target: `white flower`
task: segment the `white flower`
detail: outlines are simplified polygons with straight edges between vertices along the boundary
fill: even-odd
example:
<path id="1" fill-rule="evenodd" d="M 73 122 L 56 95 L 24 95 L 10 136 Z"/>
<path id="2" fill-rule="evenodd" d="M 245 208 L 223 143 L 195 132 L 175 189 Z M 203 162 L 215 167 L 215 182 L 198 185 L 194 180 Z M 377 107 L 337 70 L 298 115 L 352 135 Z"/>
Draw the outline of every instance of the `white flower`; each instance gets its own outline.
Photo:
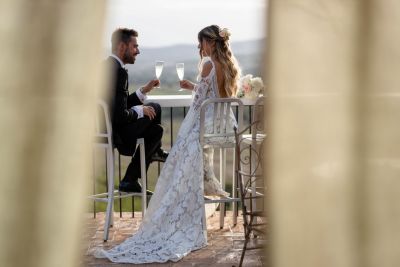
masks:
<path id="1" fill-rule="evenodd" d="M 227 28 L 224 28 L 219 31 L 219 36 L 225 39 L 227 39 L 231 34 Z"/>
<path id="2" fill-rule="evenodd" d="M 252 75 L 250 74 L 249 74 L 245 75 L 245 76 L 241 78 L 241 82 L 242 86 L 244 84 L 250 84 L 252 77 Z"/>
<path id="3" fill-rule="evenodd" d="M 258 94 L 264 86 L 262 79 L 260 77 L 256 77 L 251 80 L 251 87 L 254 88 L 255 92 L 256 90 Z"/>
<path id="4" fill-rule="evenodd" d="M 258 97 L 264 86 L 262 79 L 259 77 L 254 77 L 250 74 L 247 74 L 240 79 L 239 85 L 239 89 L 236 95 L 239 98 L 243 98 L 241 97 L 248 98 L 254 98 Z"/>

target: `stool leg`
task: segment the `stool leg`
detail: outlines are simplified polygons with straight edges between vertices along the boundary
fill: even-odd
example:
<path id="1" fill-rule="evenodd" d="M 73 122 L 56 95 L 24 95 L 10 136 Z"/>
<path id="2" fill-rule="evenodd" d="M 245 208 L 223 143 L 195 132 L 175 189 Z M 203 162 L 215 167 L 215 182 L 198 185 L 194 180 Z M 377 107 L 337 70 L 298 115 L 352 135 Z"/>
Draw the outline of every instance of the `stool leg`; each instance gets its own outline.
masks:
<path id="1" fill-rule="evenodd" d="M 202 222 L 203 234 L 206 241 L 207 239 L 207 230 L 206 213 L 206 208 L 205 206 L 206 204 L 204 200 L 204 179 L 202 176 L 201 181 L 201 190 L 203 193 L 203 204 L 202 202 L 203 207 Z M 204 155 L 204 149 L 202 146 L 201 152 L 202 158 Z M 204 161 L 204 158 L 203 159 Z"/>
<path id="2" fill-rule="evenodd" d="M 113 154 L 112 147 L 111 149 L 107 149 L 107 154 L 108 176 L 108 186 L 107 205 L 106 216 L 105 220 L 104 231 L 104 239 L 105 243 L 108 239 L 109 233 L 109 228 L 111 224 L 112 226 L 113 214 L 113 207 L 114 175 L 114 165 L 113 158 L 114 160 Z"/>
<path id="3" fill-rule="evenodd" d="M 140 145 L 140 156 L 141 168 L 142 188 L 142 217 L 143 219 L 147 208 L 147 176 L 146 171 L 145 152 L 145 144 L 143 143 L 141 144 Z"/>
<path id="4" fill-rule="evenodd" d="M 237 175 L 235 170 L 236 166 L 236 158 L 235 151 L 234 149 L 233 158 L 233 176 L 232 183 L 232 196 L 233 198 L 237 198 Z M 237 222 L 237 208 L 238 204 L 235 200 L 232 204 L 233 214 L 233 225 L 236 226 Z"/>
<path id="5" fill-rule="evenodd" d="M 121 155 L 118 151 L 118 176 L 119 184 L 120 184 L 122 179 L 121 174 Z M 119 204 L 120 214 L 120 218 L 122 218 L 122 198 L 119 198 Z"/>
<path id="6" fill-rule="evenodd" d="M 94 146 L 92 150 L 93 166 L 93 195 L 97 194 L 96 193 L 96 171 L 95 173 L 96 167 L 95 163 L 96 161 L 95 153 L 95 149 Z M 93 215 L 95 219 L 96 217 L 96 202 L 94 199 L 93 204 Z"/>
<path id="7" fill-rule="evenodd" d="M 111 203 L 112 201 L 111 207 L 110 226 L 111 227 L 113 227 L 114 223 L 114 182 L 115 164 L 115 156 L 114 151 L 111 147 L 110 169 L 110 173 L 109 177 L 112 179 L 110 179 L 108 188 L 111 188 L 111 196 L 112 198 Z"/>
<path id="8" fill-rule="evenodd" d="M 225 148 L 221 148 L 220 151 L 220 180 L 223 191 L 227 187 L 225 186 L 226 176 L 226 150 Z M 222 229 L 224 225 L 225 207 L 225 203 L 220 203 L 220 229 Z"/>

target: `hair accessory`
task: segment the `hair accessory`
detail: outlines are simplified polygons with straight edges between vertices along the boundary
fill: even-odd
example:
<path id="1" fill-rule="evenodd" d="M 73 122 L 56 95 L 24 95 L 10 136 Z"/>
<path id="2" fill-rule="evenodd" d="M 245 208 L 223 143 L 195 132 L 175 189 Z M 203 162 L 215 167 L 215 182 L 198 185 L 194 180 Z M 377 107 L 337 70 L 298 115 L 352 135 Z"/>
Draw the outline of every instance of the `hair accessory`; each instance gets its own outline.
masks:
<path id="1" fill-rule="evenodd" d="M 226 28 L 224 28 L 219 31 L 219 36 L 225 40 L 227 40 L 231 34 L 229 30 Z"/>

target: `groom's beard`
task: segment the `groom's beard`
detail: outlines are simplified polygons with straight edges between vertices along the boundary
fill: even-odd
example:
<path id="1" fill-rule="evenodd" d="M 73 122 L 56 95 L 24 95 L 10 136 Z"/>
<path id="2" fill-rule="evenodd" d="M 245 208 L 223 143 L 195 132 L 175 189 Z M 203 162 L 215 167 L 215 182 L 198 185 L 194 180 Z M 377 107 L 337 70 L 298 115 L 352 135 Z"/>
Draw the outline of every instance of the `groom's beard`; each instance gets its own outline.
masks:
<path id="1" fill-rule="evenodd" d="M 124 62 L 127 62 L 124 64 L 134 64 L 135 60 L 137 54 L 129 54 L 129 51 L 126 51 L 124 55 Z"/>

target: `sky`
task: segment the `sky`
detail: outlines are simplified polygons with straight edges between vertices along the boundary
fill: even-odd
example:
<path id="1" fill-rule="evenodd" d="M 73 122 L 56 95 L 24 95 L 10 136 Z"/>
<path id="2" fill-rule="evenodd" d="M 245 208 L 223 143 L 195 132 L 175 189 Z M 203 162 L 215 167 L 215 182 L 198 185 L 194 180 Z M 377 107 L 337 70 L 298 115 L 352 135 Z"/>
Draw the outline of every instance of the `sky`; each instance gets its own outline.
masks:
<path id="1" fill-rule="evenodd" d="M 110 47 L 110 40 L 112 32 L 119 27 L 133 28 L 139 32 L 138 42 L 140 46 L 151 47 L 155 47 L 168 46 L 178 44 L 197 44 L 197 33 L 204 27 L 214 24 L 228 28 L 231 32 L 231 42 L 259 39 L 265 37 L 265 13 L 267 0 L 108 0 L 108 5 L 104 39 L 104 47 Z"/>

